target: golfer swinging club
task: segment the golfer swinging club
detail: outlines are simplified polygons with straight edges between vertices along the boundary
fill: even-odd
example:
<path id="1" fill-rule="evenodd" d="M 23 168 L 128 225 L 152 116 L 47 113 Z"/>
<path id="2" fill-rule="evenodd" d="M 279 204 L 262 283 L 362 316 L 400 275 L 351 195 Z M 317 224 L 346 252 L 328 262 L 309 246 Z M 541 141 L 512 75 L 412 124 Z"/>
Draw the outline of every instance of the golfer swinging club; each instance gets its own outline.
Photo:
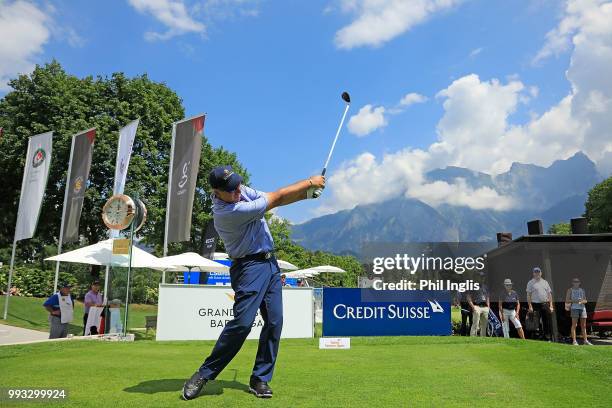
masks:
<path id="1" fill-rule="evenodd" d="M 282 292 L 280 268 L 273 254 L 273 240 L 264 217 L 265 212 L 279 206 L 287 205 L 308 198 L 314 198 L 314 192 L 325 187 L 325 176 L 314 176 L 273 192 L 261 192 L 241 184 L 243 179 L 228 166 L 221 166 L 213 169 L 209 175 L 209 182 L 213 190 L 213 212 L 214 224 L 232 261 L 230 270 L 231 284 L 235 293 L 234 318 L 224 328 L 211 353 L 201 366 L 184 385 L 182 397 L 186 400 L 196 398 L 207 381 L 215 379 L 237 354 L 251 330 L 258 308 L 264 321 L 255 362 L 249 384 L 249 391 L 261 398 L 272 398 L 272 391 L 268 385 L 272 377 L 279 346 L 283 321 L 282 310 Z"/>

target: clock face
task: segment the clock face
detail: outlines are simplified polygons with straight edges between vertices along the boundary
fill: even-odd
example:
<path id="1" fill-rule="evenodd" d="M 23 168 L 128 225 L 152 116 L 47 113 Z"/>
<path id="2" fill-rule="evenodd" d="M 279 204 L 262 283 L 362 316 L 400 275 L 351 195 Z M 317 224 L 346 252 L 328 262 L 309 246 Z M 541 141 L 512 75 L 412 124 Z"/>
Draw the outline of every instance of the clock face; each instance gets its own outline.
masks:
<path id="1" fill-rule="evenodd" d="M 131 198 L 123 194 L 119 194 L 111 197 L 104 206 L 102 212 L 102 217 L 105 224 L 108 228 L 120 230 L 128 227 L 134 218 L 135 208 L 135 204 Z"/>

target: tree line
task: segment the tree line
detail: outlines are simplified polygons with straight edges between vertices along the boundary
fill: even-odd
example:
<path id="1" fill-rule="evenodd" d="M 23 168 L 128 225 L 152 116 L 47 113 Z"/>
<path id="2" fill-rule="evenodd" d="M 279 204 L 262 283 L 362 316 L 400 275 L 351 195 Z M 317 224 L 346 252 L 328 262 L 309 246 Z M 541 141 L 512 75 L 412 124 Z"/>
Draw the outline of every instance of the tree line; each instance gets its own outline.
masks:
<path id="1" fill-rule="evenodd" d="M 137 194 L 147 205 L 148 219 L 140 233 L 141 242 L 153 248 L 155 254 L 160 256 L 163 242 L 172 123 L 184 118 L 185 110 L 180 97 L 165 84 L 153 81 L 145 74 L 129 78 L 124 73 L 114 73 L 109 76 L 89 76 L 82 78 L 67 73 L 58 61 L 37 66 L 30 75 L 22 75 L 9 81 L 10 90 L 0 101 L 0 126 L 4 131 L 0 141 L 0 214 L 0 259 L 8 261 L 15 227 L 27 143 L 30 136 L 53 130 L 53 154 L 48 183 L 38 224 L 34 238 L 17 242 L 17 261 L 41 270 L 52 269 L 52 263 L 42 261 L 46 257 L 56 255 L 72 135 L 82 130 L 95 127 L 97 131 L 90 173 L 80 223 L 81 243 L 65 245 L 64 251 L 95 243 L 107 237 L 107 230 L 101 220 L 101 207 L 112 193 L 116 153 L 119 129 L 132 120 L 141 118 L 129 167 L 125 193 L 129 195 Z M 207 175 L 214 166 L 230 163 L 248 184 L 250 175 L 234 153 L 221 147 L 213 147 L 204 136 L 194 204 L 191 237 L 189 242 L 170 244 L 169 254 L 187 251 L 201 252 L 204 244 L 206 224 L 212 219 Z M 312 254 L 302 248 L 281 244 L 291 249 L 291 258 L 300 264 L 310 259 L 318 265 L 319 259 L 346 262 L 344 258 L 322 253 Z M 95 266 L 90 272 L 96 277 L 100 271 Z M 274 235 L 286 233 L 275 228 Z M 355 269 L 359 263 L 353 259 Z"/>

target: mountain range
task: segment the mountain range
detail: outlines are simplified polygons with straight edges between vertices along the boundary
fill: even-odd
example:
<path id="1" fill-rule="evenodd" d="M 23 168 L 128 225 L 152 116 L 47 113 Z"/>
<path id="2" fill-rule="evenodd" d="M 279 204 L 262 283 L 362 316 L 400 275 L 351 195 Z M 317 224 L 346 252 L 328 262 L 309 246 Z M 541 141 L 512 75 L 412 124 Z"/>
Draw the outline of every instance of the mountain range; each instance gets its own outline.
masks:
<path id="1" fill-rule="evenodd" d="M 530 164 L 514 163 L 507 172 L 494 176 L 464 168 L 451 166 L 430 171 L 426 176 L 429 182 L 442 181 L 453 183 L 459 178 L 464 180 L 467 185 L 475 189 L 486 187 L 494 189 L 501 195 L 513 197 L 520 205 L 520 209 L 502 211 L 475 209 L 464 206 L 456 206 L 445 204 L 434 207 L 416 199 L 401 196 L 378 203 L 357 206 L 351 209 L 312 219 L 304 223 L 292 226 L 294 241 L 311 250 L 324 250 L 336 253 L 359 253 L 364 242 L 436 242 L 451 241 L 478 242 L 495 240 L 496 232 L 512 232 L 515 237 L 526 234 L 526 222 L 533 219 L 542 219 L 546 230 L 553 223 L 564 222 L 583 214 L 588 191 L 604 178 L 598 173 L 594 163 L 584 154 L 580 152 L 567 159 L 554 161 L 548 168 Z"/>

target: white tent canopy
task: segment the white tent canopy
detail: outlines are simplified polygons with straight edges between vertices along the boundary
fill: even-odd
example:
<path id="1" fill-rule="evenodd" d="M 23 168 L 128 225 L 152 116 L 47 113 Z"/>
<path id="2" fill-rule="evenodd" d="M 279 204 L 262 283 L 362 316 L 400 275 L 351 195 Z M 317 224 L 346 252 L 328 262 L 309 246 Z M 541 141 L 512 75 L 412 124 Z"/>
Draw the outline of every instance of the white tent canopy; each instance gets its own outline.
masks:
<path id="1" fill-rule="evenodd" d="M 311 277 L 316 275 L 320 273 L 346 273 L 343 269 L 329 265 L 322 265 L 324 266 L 319 266 L 300 270 L 296 270 L 285 274 L 286 277 L 291 278 L 302 278 Z"/>
<path id="2" fill-rule="evenodd" d="M 299 268 L 289 262 L 277 259 L 278 264 L 280 268 L 280 269 L 285 270 L 292 270 L 290 271 L 296 270 Z"/>
<path id="3" fill-rule="evenodd" d="M 208 272 L 229 273 L 229 267 L 205 258 L 198 254 L 193 252 L 185 252 L 187 253 L 160 258 L 165 264 L 177 266 L 169 270 L 198 270 L 204 272 Z"/>
<path id="4" fill-rule="evenodd" d="M 309 270 L 314 271 L 318 273 L 345 273 L 346 271 L 340 268 L 334 266 L 328 265 L 321 265 L 323 266 L 311 267 L 313 268 L 308 268 Z"/>
<path id="5" fill-rule="evenodd" d="M 214 252 L 213 259 L 214 260 L 225 260 L 229 259 L 229 255 L 227 253 L 221 252 Z"/>
<path id="6" fill-rule="evenodd" d="M 318 272 L 307 269 L 301 269 L 303 270 L 298 270 L 286 273 L 285 276 L 288 278 L 305 278 L 314 276 L 318 274 Z"/>
<path id="7" fill-rule="evenodd" d="M 94 244 L 44 259 L 47 261 L 56 261 L 74 263 L 80 263 L 96 265 L 107 265 L 115 267 L 128 267 L 128 255 L 112 255 L 113 239 L 108 239 Z M 161 259 L 133 245 L 132 254 L 132 261 L 131 266 L 134 268 L 149 268 L 159 270 L 164 270 L 173 267 Z"/>
<path id="8" fill-rule="evenodd" d="M 293 271 L 298 269 L 298 267 L 291 263 L 286 261 L 277 259 L 277 262 L 281 270 L 289 270 Z M 225 260 L 230 259 L 227 253 L 221 252 L 215 252 L 213 256 L 214 261 L 215 260 Z"/>

